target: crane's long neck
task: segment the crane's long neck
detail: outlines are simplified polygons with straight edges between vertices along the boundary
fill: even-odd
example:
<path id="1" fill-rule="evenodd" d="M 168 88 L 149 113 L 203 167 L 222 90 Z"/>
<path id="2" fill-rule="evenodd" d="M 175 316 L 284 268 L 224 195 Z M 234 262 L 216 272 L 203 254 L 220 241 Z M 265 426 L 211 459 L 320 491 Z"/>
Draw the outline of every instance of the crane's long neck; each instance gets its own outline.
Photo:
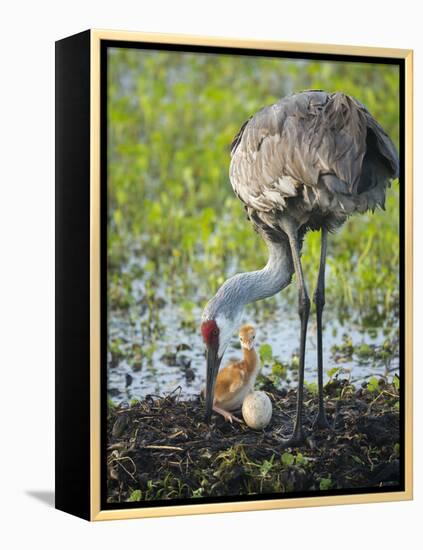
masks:
<path id="1" fill-rule="evenodd" d="M 271 241 L 267 241 L 269 253 L 268 261 L 263 269 L 256 271 L 239 274 L 231 279 L 235 279 L 234 284 L 240 285 L 240 298 L 244 305 L 253 302 L 272 296 L 279 292 L 290 283 L 293 271 L 293 267 L 291 254 L 288 243 L 275 243 Z"/>
<path id="2" fill-rule="evenodd" d="M 207 305 L 202 318 L 215 318 L 218 314 L 222 314 L 228 317 L 234 318 L 242 309 L 246 304 L 260 300 L 271 296 L 280 291 L 290 283 L 293 271 L 292 259 L 288 242 L 275 243 L 271 241 L 266 241 L 269 252 L 269 258 L 267 263 L 263 269 L 259 270 L 235 275 L 226 281 L 220 288 L 213 299 Z"/>

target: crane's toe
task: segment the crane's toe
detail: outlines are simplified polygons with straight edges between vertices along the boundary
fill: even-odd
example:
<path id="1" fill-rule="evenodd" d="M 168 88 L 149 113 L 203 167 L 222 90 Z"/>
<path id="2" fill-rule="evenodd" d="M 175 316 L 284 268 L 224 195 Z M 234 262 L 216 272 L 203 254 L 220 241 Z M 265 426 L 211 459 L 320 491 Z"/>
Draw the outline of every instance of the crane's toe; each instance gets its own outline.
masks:
<path id="1" fill-rule="evenodd" d="M 283 439 L 281 443 L 283 449 L 293 447 L 299 447 L 304 445 L 306 441 L 306 437 L 304 432 L 302 428 L 297 428 L 299 429 L 295 429 L 291 437 L 289 438 Z"/>

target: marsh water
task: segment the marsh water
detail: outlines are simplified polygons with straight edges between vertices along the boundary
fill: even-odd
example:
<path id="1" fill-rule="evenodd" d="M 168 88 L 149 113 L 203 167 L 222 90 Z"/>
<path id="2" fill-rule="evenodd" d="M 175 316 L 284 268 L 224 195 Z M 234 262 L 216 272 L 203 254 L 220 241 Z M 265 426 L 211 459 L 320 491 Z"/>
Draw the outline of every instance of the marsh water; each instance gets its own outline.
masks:
<path id="1" fill-rule="evenodd" d="M 109 48 L 107 104 L 108 122 L 107 180 L 108 224 L 108 392 L 115 402 L 142 398 L 151 393 L 163 395 L 179 386 L 184 396 L 197 395 L 205 379 L 204 349 L 199 332 L 202 307 L 226 278 L 235 272 L 259 269 L 267 260 L 267 250 L 247 220 L 243 206 L 228 181 L 231 142 L 243 123 L 256 111 L 296 91 L 310 89 L 342 90 L 362 101 L 398 146 L 399 138 L 398 66 L 387 64 L 342 63 L 329 61 L 157 51 L 126 48 Z M 398 367 L 399 263 L 400 258 L 399 227 L 400 185 L 396 181 L 387 192 L 385 210 L 352 217 L 340 231 L 330 236 L 328 247 L 326 307 L 324 314 L 324 341 L 325 377 L 346 376 L 357 386 L 378 375 L 391 377 Z M 296 385 L 299 337 L 295 281 L 276 298 L 263 301 L 246 309 L 244 320 L 257 326 L 257 345 L 262 356 L 263 370 L 280 388 Z M 304 242 L 302 262 L 311 295 L 317 276 L 320 254 L 320 233 L 310 232 Z M 309 385 L 316 383 L 316 321 L 311 314 L 307 341 L 306 380 Z M 235 335 L 223 361 L 241 356 Z"/>
<path id="2" fill-rule="evenodd" d="M 186 313 L 163 291 L 156 289 L 152 305 L 146 306 L 143 300 L 145 290 L 141 280 L 134 279 L 129 287 L 135 303 L 125 309 L 109 309 L 108 395 L 116 403 L 144 398 L 148 394 L 163 395 L 180 387 L 184 397 L 197 396 L 205 383 L 206 370 L 204 348 L 199 330 L 201 307 L 194 307 L 189 313 L 190 323 L 186 322 Z M 364 330 L 350 318 L 342 324 L 337 319 L 342 316 L 328 304 L 324 314 L 324 376 L 326 382 L 336 371 L 336 376 L 347 377 L 354 385 L 359 386 L 374 376 L 381 376 L 390 380 L 398 370 L 398 349 L 381 358 L 375 351 L 382 349 L 386 340 L 386 332 L 377 327 Z M 299 321 L 294 303 L 282 294 L 276 298 L 270 314 L 261 315 L 262 302 L 246 308 L 243 321 L 255 324 L 257 329 L 256 348 L 266 356 L 262 362 L 262 373 L 270 376 L 279 387 L 295 387 L 297 378 L 299 335 Z M 315 318 L 311 314 L 308 331 L 305 380 L 312 388 L 317 380 L 317 339 Z M 235 333 L 222 362 L 222 366 L 230 359 L 243 356 Z M 149 307 L 155 309 L 154 322 Z"/>

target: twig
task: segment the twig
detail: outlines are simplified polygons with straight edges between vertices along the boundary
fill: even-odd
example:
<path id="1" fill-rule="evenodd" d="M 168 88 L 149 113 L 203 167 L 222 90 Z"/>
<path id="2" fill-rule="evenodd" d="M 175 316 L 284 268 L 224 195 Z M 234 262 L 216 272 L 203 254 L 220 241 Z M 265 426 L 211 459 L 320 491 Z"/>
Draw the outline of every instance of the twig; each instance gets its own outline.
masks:
<path id="1" fill-rule="evenodd" d="M 173 434 L 169 435 L 168 439 L 173 439 L 179 436 L 180 435 L 185 433 L 184 430 L 179 430 L 179 431 Z"/>
<path id="2" fill-rule="evenodd" d="M 109 465 L 116 461 L 118 465 L 136 482 L 138 482 L 137 481 L 133 474 L 134 473 L 136 472 L 136 466 L 134 462 L 130 457 L 127 456 L 123 457 L 116 457 L 109 461 Z M 133 473 L 129 472 L 121 462 L 125 460 L 129 460 L 132 464 L 134 468 L 134 472 Z"/>
<path id="3" fill-rule="evenodd" d="M 171 446 L 165 445 L 147 445 L 142 448 L 149 449 L 167 450 L 178 451 L 183 451 L 184 449 L 180 447 Z"/>

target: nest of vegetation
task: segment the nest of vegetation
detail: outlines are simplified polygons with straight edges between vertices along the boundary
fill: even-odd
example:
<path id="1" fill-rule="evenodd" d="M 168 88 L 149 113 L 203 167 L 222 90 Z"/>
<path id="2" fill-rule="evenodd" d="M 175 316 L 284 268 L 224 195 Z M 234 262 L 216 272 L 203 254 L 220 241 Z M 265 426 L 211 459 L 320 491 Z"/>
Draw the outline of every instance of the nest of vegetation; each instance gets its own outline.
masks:
<path id="1" fill-rule="evenodd" d="M 307 439 L 302 448 L 282 448 L 283 440 L 291 434 L 295 416 L 296 392 L 277 389 L 267 378 L 261 387 L 270 397 L 273 407 L 273 415 L 270 425 L 262 431 L 255 431 L 242 424 L 225 422 L 221 416 L 213 415 L 210 427 L 203 421 L 204 405 L 201 399 L 182 400 L 179 389 L 165 397 L 147 396 L 144 400 L 130 405 L 110 406 L 108 413 L 107 472 L 108 484 L 108 503 L 132 501 L 176 499 L 298 492 L 311 492 L 353 488 L 398 487 L 400 479 L 399 443 L 400 439 L 399 400 L 397 388 L 387 384 L 375 389 L 361 388 L 357 390 L 345 380 L 334 380 L 325 386 L 325 399 L 327 414 L 334 431 L 312 432 L 312 425 L 317 409 L 317 396 L 305 390 L 304 422 Z"/>

